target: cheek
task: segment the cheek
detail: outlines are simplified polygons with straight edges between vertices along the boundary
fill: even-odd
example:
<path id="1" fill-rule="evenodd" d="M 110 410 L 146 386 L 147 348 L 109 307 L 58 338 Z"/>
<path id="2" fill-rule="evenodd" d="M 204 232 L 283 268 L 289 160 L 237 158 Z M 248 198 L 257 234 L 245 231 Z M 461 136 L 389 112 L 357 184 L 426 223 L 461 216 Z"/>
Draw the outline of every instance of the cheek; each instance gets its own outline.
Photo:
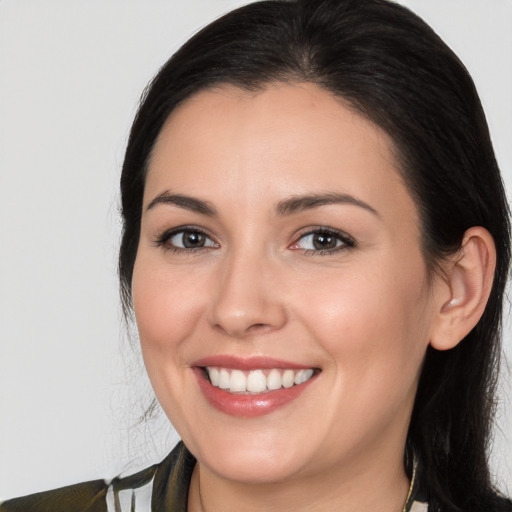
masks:
<path id="1" fill-rule="evenodd" d="M 195 317 L 199 309 L 204 290 L 195 279 L 191 279 L 185 272 L 172 272 L 159 262 L 154 263 L 148 258 L 142 256 L 137 258 L 134 268 L 132 284 L 132 294 L 136 319 L 142 343 L 147 344 L 162 345 L 161 349 L 170 344 L 174 344 L 172 340 L 178 340 L 180 334 L 185 332 L 193 326 Z"/>
<path id="2" fill-rule="evenodd" d="M 172 270 L 160 261 L 143 252 L 137 256 L 132 281 L 132 292 L 135 315 L 145 367 L 157 398 L 174 426 L 181 431 L 183 418 L 187 415 L 187 403 L 183 397 L 188 397 L 188 402 L 193 403 L 194 399 L 188 396 L 191 386 L 191 376 L 188 368 L 186 351 L 187 341 L 193 337 L 198 324 L 198 318 L 203 308 L 204 288 L 198 280 L 190 278 L 191 272 Z"/>
<path id="3" fill-rule="evenodd" d="M 424 266 L 420 255 L 397 267 L 395 258 L 381 259 L 379 265 L 364 265 L 360 268 L 353 267 L 345 272 L 340 272 L 337 278 L 333 280 L 332 275 L 316 276 L 316 281 L 305 285 L 309 292 L 306 300 L 302 301 L 300 315 L 315 339 L 319 341 L 340 370 L 338 378 L 344 378 L 348 373 L 357 375 L 360 383 L 366 381 L 361 377 L 368 376 L 368 380 L 373 386 L 378 379 L 395 383 L 404 376 L 402 371 L 409 372 L 411 379 L 416 377 L 429 340 L 431 316 L 430 293 L 424 279 Z"/>

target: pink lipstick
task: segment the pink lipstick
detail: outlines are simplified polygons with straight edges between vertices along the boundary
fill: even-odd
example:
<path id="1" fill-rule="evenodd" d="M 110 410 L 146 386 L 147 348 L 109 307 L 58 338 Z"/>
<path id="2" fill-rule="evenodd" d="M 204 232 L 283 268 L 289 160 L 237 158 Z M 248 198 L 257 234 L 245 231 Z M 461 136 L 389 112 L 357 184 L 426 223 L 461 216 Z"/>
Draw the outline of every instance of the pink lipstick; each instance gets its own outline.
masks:
<path id="1" fill-rule="evenodd" d="M 320 370 L 313 367 L 265 357 L 240 358 L 226 355 L 208 357 L 197 361 L 192 365 L 200 388 L 203 394 L 212 406 L 221 411 L 232 416 L 249 418 L 268 414 L 290 403 L 300 396 L 318 375 Z"/>

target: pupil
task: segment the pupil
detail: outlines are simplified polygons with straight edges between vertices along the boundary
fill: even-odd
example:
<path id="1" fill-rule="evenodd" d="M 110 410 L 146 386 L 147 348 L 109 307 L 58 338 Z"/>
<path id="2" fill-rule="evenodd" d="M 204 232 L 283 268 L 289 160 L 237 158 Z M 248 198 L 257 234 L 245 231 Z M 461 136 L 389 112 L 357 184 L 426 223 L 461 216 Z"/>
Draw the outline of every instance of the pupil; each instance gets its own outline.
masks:
<path id="1" fill-rule="evenodd" d="M 316 249 L 328 249 L 335 248 L 336 244 L 336 238 L 330 235 L 322 234 L 316 234 L 313 239 L 313 244 Z"/>
<path id="2" fill-rule="evenodd" d="M 194 232 L 187 232 L 183 234 L 183 244 L 185 248 L 193 248 L 200 247 L 204 246 L 205 241 L 205 237 L 202 233 Z"/>

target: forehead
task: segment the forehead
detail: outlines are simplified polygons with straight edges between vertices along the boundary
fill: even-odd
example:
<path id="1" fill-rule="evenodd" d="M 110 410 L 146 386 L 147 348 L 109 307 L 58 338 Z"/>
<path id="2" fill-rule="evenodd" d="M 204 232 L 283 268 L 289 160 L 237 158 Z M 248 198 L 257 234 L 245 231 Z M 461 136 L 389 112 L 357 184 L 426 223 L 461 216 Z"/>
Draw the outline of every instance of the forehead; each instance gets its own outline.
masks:
<path id="1" fill-rule="evenodd" d="M 288 151 L 290 157 L 300 151 L 311 152 L 313 148 L 339 150 L 352 146 L 356 150 L 364 145 L 366 149 L 360 153 L 366 153 L 369 147 L 396 168 L 393 153 L 394 144 L 385 132 L 351 108 L 348 102 L 311 83 L 286 84 L 278 82 L 268 84 L 263 90 L 247 91 L 231 85 L 225 85 L 201 91 L 186 100 L 172 112 L 160 133 L 155 146 L 151 163 L 158 158 L 158 153 L 163 151 L 176 153 L 182 143 L 199 144 L 212 150 L 223 142 L 232 144 L 232 151 L 237 155 L 252 149 L 264 154 L 275 155 L 278 150 Z M 262 144 L 266 147 L 263 153 Z"/>
<path id="2" fill-rule="evenodd" d="M 162 129 L 152 154 L 147 178 L 145 203 L 151 200 L 150 196 L 171 189 L 191 195 L 205 196 L 214 192 L 220 200 L 221 196 L 235 198 L 240 202 L 280 200 L 279 196 L 330 191 L 352 194 L 364 200 L 372 199 L 378 207 L 392 201 L 411 211 L 416 209 L 404 185 L 395 160 L 393 142 L 385 132 L 328 92 L 310 83 L 292 84 L 270 84 L 256 93 L 228 86 L 202 91 L 187 100 L 174 111 Z"/>

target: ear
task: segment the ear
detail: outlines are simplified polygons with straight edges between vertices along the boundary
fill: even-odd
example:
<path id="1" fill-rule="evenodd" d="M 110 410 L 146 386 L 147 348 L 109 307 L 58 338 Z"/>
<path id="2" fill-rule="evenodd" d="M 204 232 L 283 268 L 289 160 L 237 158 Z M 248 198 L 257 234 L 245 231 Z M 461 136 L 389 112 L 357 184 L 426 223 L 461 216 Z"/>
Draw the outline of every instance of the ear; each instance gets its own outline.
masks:
<path id="1" fill-rule="evenodd" d="M 496 252 L 493 239 L 489 232 L 482 227 L 473 227 L 465 232 L 460 250 L 455 253 L 444 268 L 445 272 L 444 279 L 438 294 L 437 307 L 437 316 L 430 341 L 432 347 L 439 350 L 447 350 L 456 346 L 473 328 L 482 316 L 491 291 L 496 263 Z"/>

